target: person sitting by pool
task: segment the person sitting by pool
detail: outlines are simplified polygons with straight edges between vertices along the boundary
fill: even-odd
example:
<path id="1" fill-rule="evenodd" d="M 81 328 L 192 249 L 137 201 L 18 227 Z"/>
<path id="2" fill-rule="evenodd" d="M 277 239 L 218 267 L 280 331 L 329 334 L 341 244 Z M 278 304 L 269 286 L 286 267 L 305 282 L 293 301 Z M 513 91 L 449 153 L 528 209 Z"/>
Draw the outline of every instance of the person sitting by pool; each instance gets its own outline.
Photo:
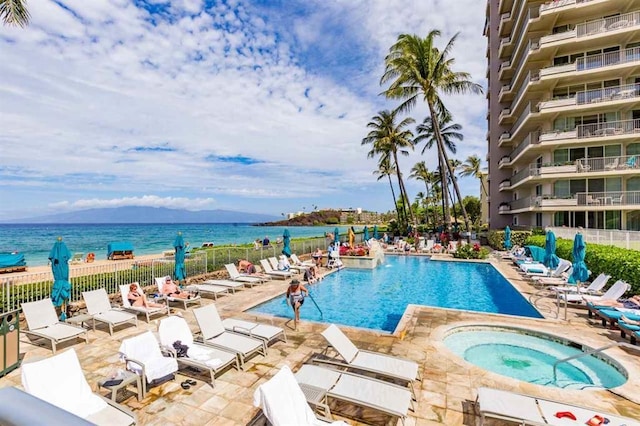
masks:
<path id="1" fill-rule="evenodd" d="M 186 291 L 181 290 L 176 284 L 170 277 L 166 277 L 164 285 L 162 287 L 162 295 L 173 297 L 171 298 L 189 299 L 196 296 L 196 295 Z"/>
<path id="2" fill-rule="evenodd" d="M 304 280 L 308 282 L 310 284 L 312 284 L 320 280 L 322 280 L 323 277 L 319 275 L 318 269 L 316 266 L 312 266 L 305 270 L 304 275 Z"/>
<path id="3" fill-rule="evenodd" d="M 164 305 L 154 302 L 147 300 L 146 296 L 143 292 L 139 292 L 137 284 L 133 283 L 129 286 L 129 291 L 127 295 L 127 299 L 132 307 L 145 307 L 147 308 L 152 307 L 163 307 Z"/>
<path id="4" fill-rule="evenodd" d="M 301 284 L 299 280 L 293 279 L 290 283 L 286 293 L 287 304 L 288 302 L 294 310 L 294 329 L 297 330 L 297 325 L 300 318 L 300 314 L 299 309 L 304 304 L 305 293 L 308 297 L 309 293 L 308 290 Z"/>
<path id="5" fill-rule="evenodd" d="M 313 258 L 315 262 L 317 267 L 321 267 L 322 265 L 322 260 L 323 254 L 321 248 L 317 248 L 315 252 L 312 254 L 312 258 Z"/>
<path id="6" fill-rule="evenodd" d="M 278 261 L 277 268 L 280 271 L 289 271 L 291 267 L 290 262 L 289 264 L 288 260 L 285 255 L 281 255 Z"/>

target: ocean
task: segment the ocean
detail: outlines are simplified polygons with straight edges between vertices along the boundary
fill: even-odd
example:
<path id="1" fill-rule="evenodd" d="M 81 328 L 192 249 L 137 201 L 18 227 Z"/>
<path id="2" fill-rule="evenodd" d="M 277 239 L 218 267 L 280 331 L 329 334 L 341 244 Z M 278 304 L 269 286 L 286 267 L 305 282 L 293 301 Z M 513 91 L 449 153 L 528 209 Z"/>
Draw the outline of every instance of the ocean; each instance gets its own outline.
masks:
<path id="1" fill-rule="evenodd" d="M 107 254 L 107 245 L 112 242 L 127 241 L 133 243 L 135 255 L 156 254 L 173 248 L 173 242 L 178 231 L 182 233 L 185 240 L 192 247 L 200 247 L 203 242 L 212 242 L 217 246 L 229 244 L 245 244 L 268 236 L 273 243 L 278 237 L 282 237 L 285 226 L 255 226 L 248 224 L 40 224 L 0 224 L 0 252 L 18 252 L 24 254 L 28 266 L 47 265 L 49 252 L 58 237 L 61 237 L 72 252 L 94 252 L 97 259 L 105 259 Z M 322 236 L 327 232 L 333 232 L 336 226 L 321 226 L 319 227 L 288 227 L 292 238 Z M 346 231 L 347 227 L 340 227 L 341 233 Z"/>

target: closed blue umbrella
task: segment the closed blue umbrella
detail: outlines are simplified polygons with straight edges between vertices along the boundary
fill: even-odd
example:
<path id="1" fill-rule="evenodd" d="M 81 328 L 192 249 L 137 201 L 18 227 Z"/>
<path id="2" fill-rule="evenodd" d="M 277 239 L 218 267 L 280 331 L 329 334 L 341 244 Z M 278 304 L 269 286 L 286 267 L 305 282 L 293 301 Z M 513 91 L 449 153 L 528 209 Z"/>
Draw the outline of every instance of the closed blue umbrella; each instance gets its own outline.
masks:
<path id="1" fill-rule="evenodd" d="M 556 239 L 555 234 L 551 231 L 546 232 L 545 250 L 545 254 L 544 263 L 546 267 L 554 269 L 558 267 L 559 262 L 559 258 L 556 254 Z"/>
<path id="2" fill-rule="evenodd" d="M 504 247 L 506 250 L 510 250 L 512 246 L 511 239 L 511 231 L 509 226 L 506 226 L 504 230 Z"/>
<path id="3" fill-rule="evenodd" d="M 575 235 L 572 252 L 573 260 L 573 272 L 569 280 L 569 281 L 574 283 L 579 282 L 584 282 L 588 279 L 589 273 L 586 265 L 584 261 L 586 254 L 586 244 L 581 233 L 578 233 Z"/>
<path id="4" fill-rule="evenodd" d="M 290 234 L 288 230 L 289 229 L 285 229 L 283 233 L 283 245 L 282 254 L 288 257 L 290 257 L 292 253 L 291 254 L 290 243 Z"/>
<path id="5" fill-rule="evenodd" d="M 61 311 L 60 320 L 66 320 L 66 309 L 65 302 L 69 299 L 70 295 L 71 285 L 69 281 L 69 265 L 68 263 L 71 258 L 71 253 L 60 236 L 52 248 L 49 255 L 49 259 L 51 266 L 54 279 L 51 296 L 52 301 L 55 306 L 62 306 Z"/>
<path id="6" fill-rule="evenodd" d="M 364 242 L 368 241 L 369 239 L 369 231 L 367 226 L 365 226 L 363 232 L 363 238 Z"/>
<path id="7" fill-rule="evenodd" d="M 379 239 L 379 237 L 377 225 L 374 225 L 373 232 L 373 238 L 377 240 Z"/>
<path id="8" fill-rule="evenodd" d="M 181 281 L 186 279 L 185 256 L 185 251 L 186 249 L 183 237 L 181 232 L 178 232 L 173 244 L 175 251 L 175 280 Z"/>
<path id="9" fill-rule="evenodd" d="M 334 242 L 336 246 L 339 246 L 340 244 L 340 240 L 339 229 L 337 226 L 334 230 Z"/>

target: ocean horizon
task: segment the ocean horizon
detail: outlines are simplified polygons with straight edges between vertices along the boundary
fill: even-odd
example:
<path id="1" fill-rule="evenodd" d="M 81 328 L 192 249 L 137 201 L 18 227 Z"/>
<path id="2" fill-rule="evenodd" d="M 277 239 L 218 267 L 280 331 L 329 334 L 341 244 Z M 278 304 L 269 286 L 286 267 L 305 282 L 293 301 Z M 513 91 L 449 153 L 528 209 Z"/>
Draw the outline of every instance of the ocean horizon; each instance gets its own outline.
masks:
<path id="1" fill-rule="evenodd" d="M 124 241 L 133 243 L 135 255 L 159 254 L 166 250 L 172 250 L 175 237 L 179 231 L 192 248 L 199 247 L 205 242 L 213 242 L 215 246 L 234 244 L 246 244 L 268 236 L 272 242 L 282 236 L 284 229 L 289 229 L 292 238 L 323 236 L 327 232 L 333 232 L 336 226 L 263 226 L 245 223 L 178 224 L 174 223 L 160 224 L 0 224 L 0 253 L 13 252 L 24 254 L 28 266 L 47 265 L 49 253 L 58 236 L 62 238 L 72 253 L 95 253 L 96 259 L 106 259 L 108 243 Z M 346 226 L 339 226 L 342 232 L 346 232 Z"/>

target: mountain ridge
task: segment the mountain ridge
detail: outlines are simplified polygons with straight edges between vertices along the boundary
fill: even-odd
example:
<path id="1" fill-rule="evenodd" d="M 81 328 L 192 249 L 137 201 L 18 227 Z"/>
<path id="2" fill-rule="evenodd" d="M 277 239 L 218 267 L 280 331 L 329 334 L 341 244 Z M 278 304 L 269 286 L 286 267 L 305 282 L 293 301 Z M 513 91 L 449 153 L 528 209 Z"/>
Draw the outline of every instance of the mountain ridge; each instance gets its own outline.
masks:
<path id="1" fill-rule="evenodd" d="M 127 207 L 103 208 L 97 208 L 25 218 L 0 221 L 0 223 L 11 224 L 130 224 L 155 223 L 259 223 L 275 220 L 278 216 L 258 213 L 251 213 L 219 209 L 195 211 L 157 207 L 125 206 Z"/>

